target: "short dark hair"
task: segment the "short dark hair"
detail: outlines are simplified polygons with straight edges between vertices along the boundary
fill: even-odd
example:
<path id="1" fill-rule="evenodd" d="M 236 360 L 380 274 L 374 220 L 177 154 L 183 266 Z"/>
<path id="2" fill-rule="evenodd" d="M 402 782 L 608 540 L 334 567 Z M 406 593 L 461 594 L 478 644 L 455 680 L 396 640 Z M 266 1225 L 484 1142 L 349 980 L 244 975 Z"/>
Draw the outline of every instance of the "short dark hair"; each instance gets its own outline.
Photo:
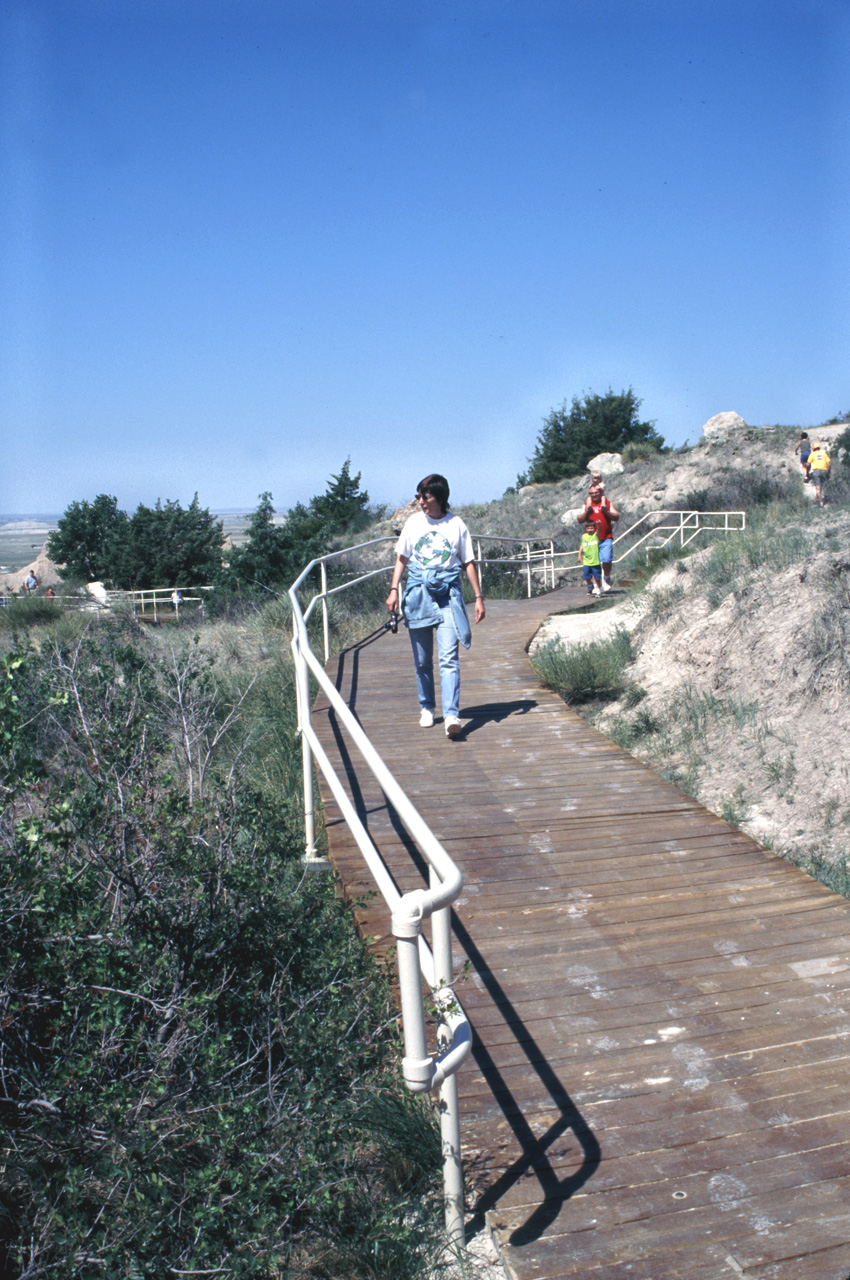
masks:
<path id="1" fill-rule="evenodd" d="M 416 492 L 417 498 L 429 493 L 436 499 L 440 506 L 443 514 L 447 511 L 449 499 L 449 484 L 444 476 L 435 473 L 427 476 L 421 480 L 417 486 Z"/>

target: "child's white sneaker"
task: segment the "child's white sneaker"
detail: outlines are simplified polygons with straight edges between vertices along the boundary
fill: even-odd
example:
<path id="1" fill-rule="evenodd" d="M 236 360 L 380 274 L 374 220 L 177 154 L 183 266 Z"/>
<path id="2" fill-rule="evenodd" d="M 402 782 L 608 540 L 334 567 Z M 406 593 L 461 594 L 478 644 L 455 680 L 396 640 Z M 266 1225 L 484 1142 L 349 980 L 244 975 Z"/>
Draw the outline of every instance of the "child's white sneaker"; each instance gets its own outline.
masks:
<path id="1" fill-rule="evenodd" d="M 445 731 L 447 736 L 452 739 L 457 738 L 462 729 L 462 723 L 458 717 L 449 715 L 445 719 Z"/>
<path id="2" fill-rule="evenodd" d="M 421 711 L 419 722 L 420 727 L 433 727 L 434 723 L 434 714 L 432 710 L 428 708 L 423 708 Z"/>

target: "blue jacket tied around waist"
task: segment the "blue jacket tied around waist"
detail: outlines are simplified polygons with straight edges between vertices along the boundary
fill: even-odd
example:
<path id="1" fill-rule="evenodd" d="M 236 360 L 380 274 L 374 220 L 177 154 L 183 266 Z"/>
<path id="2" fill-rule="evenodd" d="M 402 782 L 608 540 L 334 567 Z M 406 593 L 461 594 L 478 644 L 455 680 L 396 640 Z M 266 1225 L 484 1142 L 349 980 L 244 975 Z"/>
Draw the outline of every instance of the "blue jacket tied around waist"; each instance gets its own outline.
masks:
<path id="1" fill-rule="evenodd" d="M 442 621 L 441 607 L 450 604 L 454 624 L 460 642 L 467 650 L 471 644 L 471 630 L 461 590 L 461 574 L 459 568 L 447 569 L 442 567 L 426 568 L 411 560 L 408 565 L 408 578 L 402 601 L 402 610 L 406 626 L 413 629 L 436 626 Z"/>

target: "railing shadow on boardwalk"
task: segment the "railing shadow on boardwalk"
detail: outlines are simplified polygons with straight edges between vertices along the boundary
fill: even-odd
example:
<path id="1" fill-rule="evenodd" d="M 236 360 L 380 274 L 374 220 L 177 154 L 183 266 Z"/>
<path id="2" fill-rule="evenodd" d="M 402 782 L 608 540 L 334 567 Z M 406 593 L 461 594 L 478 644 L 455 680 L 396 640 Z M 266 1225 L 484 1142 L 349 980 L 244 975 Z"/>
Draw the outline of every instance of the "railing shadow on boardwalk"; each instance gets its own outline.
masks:
<path id="1" fill-rule="evenodd" d="M 478 1195 L 471 1218 L 467 1222 L 467 1239 L 471 1239 L 485 1227 L 485 1214 L 522 1178 L 532 1171 L 540 1184 L 541 1200 L 526 1221 L 511 1234 L 510 1243 L 516 1247 L 534 1242 L 555 1221 L 565 1202 L 593 1176 L 601 1161 L 601 1145 L 560 1079 L 546 1060 L 533 1036 L 486 962 L 466 928 L 453 911 L 452 918 L 454 936 L 559 1112 L 559 1118 L 538 1138 L 480 1037 L 475 1033 L 472 1052 L 481 1073 L 500 1103 L 523 1154 Z M 369 831 L 370 812 L 385 814 L 397 840 L 426 885 L 428 881 L 428 866 L 411 839 L 394 808 L 385 800 L 378 810 L 369 805 L 361 789 L 351 755 L 335 714 L 329 709 L 328 720 L 350 790 L 355 811 L 372 839 L 377 834 Z M 347 673 L 349 682 L 348 704 L 355 717 L 360 652 L 385 633 L 381 627 L 339 655 L 335 684 L 340 691 Z M 475 723 L 500 722 L 511 716 L 525 714 L 537 704 L 530 698 L 501 703 L 495 702 L 464 708 L 464 716 L 474 717 Z M 549 1150 L 570 1130 L 583 1152 L 581 1166 L 566 1177 L 559 1178 L 550 1161 Z M 481 1178 L 488 1176 L 485 1169 L 473 1170 Z M 475 729 L 469 724 L 463 736 Z"/>
<path id="2" fill-rule="evenodd" d="M 541 1053 L 537 1044 L 461 922 L 453 916 L 454 933 L 480 979 L 509 1026 L 523 1052 L 561 1115 L 541 1137 L 536 1137 L 493 1059 L 476 1034 L 472 1052 L 485 1080 L 502 1102 L 503 1111 L 522 1150 L 522 1155 L 479 1196 L 466 1232 L 470 1238 L 485 1226 L 484 1216 L 512 1186 L 532 1170 L 540 1185 L 542 1200 L 523 1225 L 515 1229 L 509 1241 L 515 1246 L 528 1244 L 539 1238 L 558 1216 L 564 1203 L 592 1177 L 601 1162 L 601 1148 L 598 1140 L 559 1078 Z M 553 1168 L 547 1152 L 568 1130 L 572 1131 L 582 1150 L 582 1163 L 576 1171 L 564 1178 L 559 1178 Z"/>

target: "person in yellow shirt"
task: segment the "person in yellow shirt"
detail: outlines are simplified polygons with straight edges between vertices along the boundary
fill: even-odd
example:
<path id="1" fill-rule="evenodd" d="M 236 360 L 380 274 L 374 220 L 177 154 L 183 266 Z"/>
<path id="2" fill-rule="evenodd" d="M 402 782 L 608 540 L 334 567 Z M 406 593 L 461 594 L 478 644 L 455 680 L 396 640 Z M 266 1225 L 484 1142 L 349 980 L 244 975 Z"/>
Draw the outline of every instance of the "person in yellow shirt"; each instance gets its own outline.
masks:
<path id="1" fill-rule="evenodd" d="M 820 507 L 824 507 L 823 487 L 830 473 L 831 467 L 831 460 L 824 444 L 820 443 L 814 443 L 809 460 L 809 481 L 815 485 L 815 499 Z"/>
<path id="2" fill-rule="evenodd" d="M 587 589 L 587 593 L 596 596 L 601 596 L 601 570 L 597 524 L 593 521 L 587 521 L 578 554 L 578 563 L 583 566 L 583 576 Z"/>

